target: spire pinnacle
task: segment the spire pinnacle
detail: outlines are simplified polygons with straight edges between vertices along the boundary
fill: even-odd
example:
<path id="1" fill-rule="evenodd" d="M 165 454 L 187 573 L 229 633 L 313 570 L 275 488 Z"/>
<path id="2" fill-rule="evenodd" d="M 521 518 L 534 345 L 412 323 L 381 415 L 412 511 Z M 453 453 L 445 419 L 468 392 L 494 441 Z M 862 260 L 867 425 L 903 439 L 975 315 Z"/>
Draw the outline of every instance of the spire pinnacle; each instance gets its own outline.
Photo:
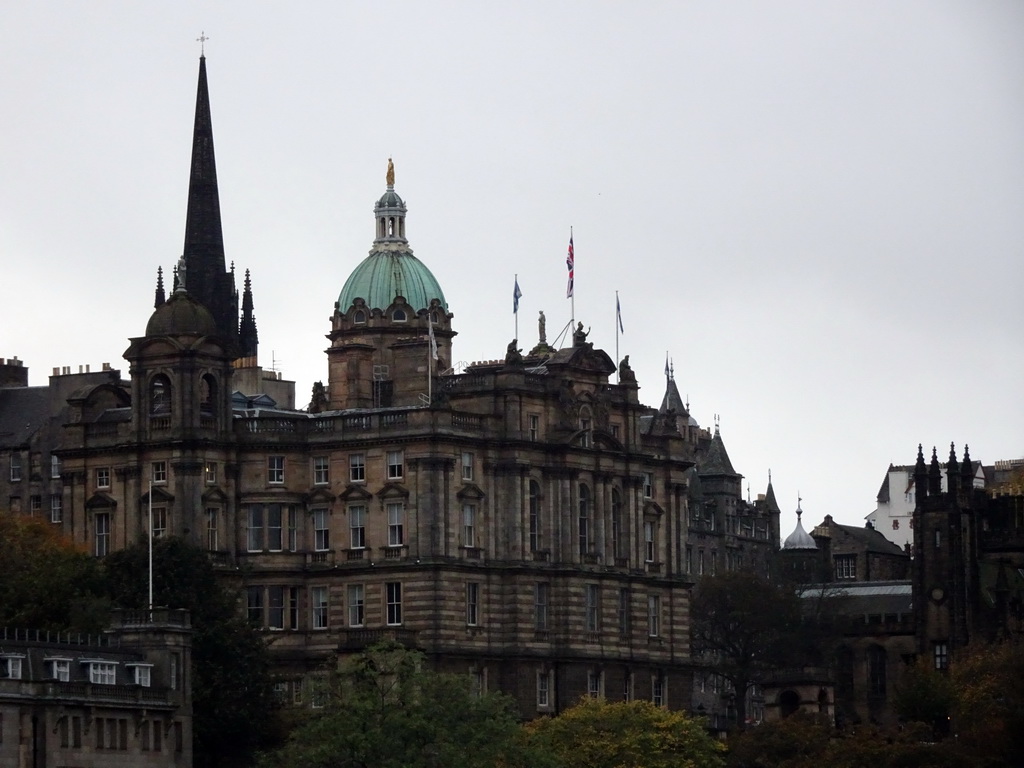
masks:
<path id="1" fill-rule="evenodd" d="M 158 266 L 157 279 L 157 284 L 155 292 L 155 301 L 154 308 L 157 308 L 166 302 L 166 296 L 164 288 L 163 280 L 162 267 Z"/>
<path id="2" fill-rule="evenodd" d="M 202 31 L 200 36 L 195 40 L 201 43 L 201 58 L 205 58 L 205 42 L 211 38 L 205 35 L 205 31 Z"/>

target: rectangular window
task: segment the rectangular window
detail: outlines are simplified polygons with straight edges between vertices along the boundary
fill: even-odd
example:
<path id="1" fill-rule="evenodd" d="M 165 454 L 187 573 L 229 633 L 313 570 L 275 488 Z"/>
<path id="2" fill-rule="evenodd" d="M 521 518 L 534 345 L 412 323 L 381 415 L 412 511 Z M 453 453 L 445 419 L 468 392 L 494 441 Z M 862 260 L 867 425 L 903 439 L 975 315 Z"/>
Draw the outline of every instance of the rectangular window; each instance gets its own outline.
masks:
<path id="1" fill-rule="evenodd" d="M 657 674 L 652 679 L 652 703 L 656 706 L 665 706 L 665 680 L 663 675 Z"/>
<path id="2" fill-rule="evenodd" d="M 314 551 L 321 552 L 327 551 L 330 545 L 329 536 L 329 527 L 328 509 L 324 508 L 317 508 L 312 511 L 313 516 L 314 538 Z"/>
<path id="3" fill-rule="evenodd" d="M 365 472 L 365 455 L 361 453 L 357 453 L 349 455 L 350 475 L 350 482 L 357 483 L 365 482 L 366 477 Z"/>
<path id="4" fill-rule="evenodd" d="M 718 558 L 717 550 L 712 550 L 711 555 L 711 575 L 717 575 Z"/>
<path id="5" fill-rule="evenodd" d="M 661 612 L 660 596 L 656 595 L 648 595 L 648 636 L 657 638 L 660 634 Z"/>
<path id="6" fill-rule="evenodd" d="M 169 673 L 170 687 L 173 690 L 178 690 L 180 687 L 180 682 L 179 678 L 180 674 L 181 660 L 179 652 L 172 652 L 170 656 L 170 669 Z"/>
<path id="7" fill-rule="evenodd" d="M 705 571 L 705 558 L 703 549 L 698 549 L 698 558 L 697 571 L 698 575 L 704 575 Z"/>
<path id="8" fill-rule="evenodd" d="M 285 591 L 283 586 L 271 586 L 267 588 L 268 602 L 268 609 L 267 626 L 271 629 L 284 629 L 285 624 L 284 617 Z"/>
<path id="9" fill-rule="evenodd" d="M 116 664 L 104 662 L 91 662 L 89 666 L 89 679 L 91 684 L 114 685 L 116 682 Z"/>
<path id="10" fill-rule="evenodd" d="M 643 472 L 643 494 L 644 498 L 653 498 L 654 492 L 654 474 L 651 472 Z"/>
<path id="11" fill-rule="evenodd" d="M 388 547 L 398 547 L 403 545 L 404 541 L 404 505 L 401 503 L 388 503 L 386 506 L 388 522 Z"/>
<path id="12" fill-rule="evenodd" d="M 350 545 L 351 549 L 363 549 L 366 545 L 366 534 L 365 530 L 366 518 L 366 507 L 361 505 L 349 507 Z"/>
<path id="13" fill-rule="evenodd" d="M 348 625 L 351 627 L 360 627 L 364 626 L 365 617 L 364 610 L 364 586 L 360 584 L 355 584 L 347 586 L 348 618 Z"/>
<path id="14" fill-rule="evenodd" d="M 63 518 L 63 497 L 58 494 L 55 494 L 50 497 L 50 522 L 60 522 Z"/>
<path id="15" fill-rule="evenodd" d="M 284 456 L 267 456 L 267 479 L 269 484 L 284 484 Z"/>
<path id="16" fill-rule="evenodd" d="M 835 565 L 835 574 L 837 580 L 853 580 L 857 578 L 856 567 L 856 555 L 838 555 L 834 557 Z"/>
<path id="17" fill-rule="evenodd" d="M 479 611 L 480 585 L 476 582 L 468 582 L 466 585 L 466 622 L 468 626 L 477 626 L 479 623 Z"/>
<path id="18" fill-rule="evenodd" d="M 151 480 L 153 484 L 166 484 L 167 480 L 167 465 L 165 461 L 152 462 L 151 469 Z"/>
<path id="19" fill-rule="evenodd" d="M 645 562 L 652 563 L 656 561 L 655 554 L 655 523 L 652 521 L 644 521 L 643 525 L 644 535 L 645 557 Z"/>
<path id="20" fill-rule="evenodd" d="M 325 456 L 313 457 L 313 472 L 315 485 L 329 485 L 329 466 L 328 457 Z"/>
<path id="21" fill-rule="evenodd" d="M 624 672 L 623 679 L 623 701 L 633 701 L 633 674 L 628 669 Z"/>
<path id="22" fill-rule="evenodd" d="M 163 507 L 152 507 L 152 532 L 153 538 L 159 538 L 167 535 L 167 510 Z"/>
<path id="23" fill-rule="evenodd" d="M 0 658 L 0 664 L 2 664 L 6 672 L 6 676 L 10 679 L 21 679 L 22 675 L 22 657 L 7 657 L 5 658 Z"/>
<path id="24" fill-rule="evenodd" d="M 693 573 L 693 551 L 691 546 L 687 545 L 685 552 L 685 573 Z"/>
<path id="25" fill-rule="evenodd" d="M 13 482 L 21 481 L 22 477 L 22 463 L 20 454 L 16 452 L 12 452 L 10 460 L 10 480 Z"/>
<path id="26" fill-rule="evenodd" d="M 270 504 L 267 508 L 267 542 L 269 551 L 282 551 L 283 547 L 283 509 L 281 504 Z"/>
<path id="27" fill-rule="evenodd" d="M 538 708 L 546 708 L 550 706 L 551 700 L 551 673 L 546 671 L 538 672 L 537 679 L 537 704 Z"/>
<path id="28" fill-rule="evenodd" d="M 291 629 L 299 629 L 299 602 L 298 595 L 299 591 L 297 587 L 287 587 L 285 593 L 287 608 L 287 626 Z"/>
<path id="29" fill-rule="evenodd" d="M 585 596 L 585 627 L 587 632 L 598 632 L 600 625 L 600 595 L 599 586 L 595 584 L 588 584 L 584 586 Z"/>
<path id="30" fill-rule="evenodd" d="M 404 470 L 404 459 L 402 451 L 387 451 L 387 480 L 399 480 L 403 478 Z"/>
<path id="31" fill-rule="evenodd" d="M 134 667 L 134 680 L 135 684 L 141 687 L 151 687 L 151 667 L 147 665 L 138 665 Z"/>
<path id="32" fill-rule="evenodd" d="M 51 677 L 57 681 L 66 682 L 70 681 L 70 661 L 66 659 L 55 659 L 50 661 L 51 669 Z"/>
<path id="33" fill-rule="evenodd" d="M 462 452 L 461 457 L 461 475 L 463 481 L 472 481 L 474 478 L 474 455 L 470 452 Z"/>
<path id="34" fill-rule="evenodd" d="M 539 437 L 539 415 L 530 414 L 528 418 L 529 420 L 529 441 L 537 441 Z"/>
<path id="35" fill-rule="evenodd" d="M 402 625 L 402 586 L 400 582 L 385 582 L 386 608 L 386 623 L 390 626 Z"/>
<path id="36" fill-rule="evenodd" d="M 107 555 L 110 550 L 110 513 L 96 513 L 94 517 L 94 552 L 97 557 L 102 557 Z"/>
<path id="37" fill-rule="evenodd" d="M 208 485 L 216 484 L 217 480 L 217 464 L 213 462 L 205 462 L 204 472 L 205 482 Z"/>
<path id="38" fill-rule="evenodd" d="M 252 586 L 247 588 L 247 616 L 250 622 L 257 626 L 262 626 L 264 621 L 263 612 L 263 587 L 257 586 Z"/>
<path id="39" fill-rule="evenodd" d="M 312 626 L 313 630 L 328 629 L 328 588 L 325 586 L 314 586 L 311 590 Z"/>
<path id="40" fill-rule="evenodd" d="M 294 552 L 298 551 L 297 530 L 297 517 L 294 505 L 289 505 L 285 508 L 287 512 L 287 547 L 288 551 Z"/>
<path id="41" fill-rule="evenodd" d="M 263 550 L 264 546 L 264 530 L 263 528 L 264 510 L 263 506 L 254 504 L 248 507 L 247 524 L 247 551 L 252 552 L 258 552 Z"/>
<path id="42" fill-rule="evenodd" d="M 110 470 L 107 466 L 103 468 L 97 468 L 95 471 L 95 483 L 97 489 L 110 489 Z"/>
<path id="43" fill-rule="evenodd" d="M 206 531 L 207 547 L 210 552 L 218 551 L 219 540 L 218 529 L 218 510 L 215 508 L 206 508 Z"/>
<path id="44" fill-rule="evenodd" d="M 620 635 L 627 636 L 630 634 L 630 617 L 631 595 L 629 588 L 620 588 L 618 599 L 618 619 Z"/>
<path id="45" fill-rule="evenodd" d="M 941 540 L 941 532 L 938 528 L 934 532 L 934 545 L 936 549 L 940 549 L 942 545 Z"/>
<path id="46" fill-rule="evenodd" d="M 934 646 L 933 656 L 934 660 L 934 668 L 937 670 L 944 670 L 948 669 L 948 645 L 945 643 L 936 643 Z"/>
<path id="47" fill-rule="evenodd" d="M 32 495 L 30 498 L 30 513 L 34 516 L 40 515 L 42 511 L 42 497 L 38 495 Z"/>
<path id="48" fill-rule="evenodd" d="M 61 461 L 58 456 L 51 454 L 51 470 L 50 477 L 53 479 L 59 479 L 61 475 Z"/>
<path id="49" fill-rule="evenodd" d="M 546 582 L 538 582 L 534 584 L 535 622 L 535 630 L 540 631 L 547 631 L 549 624 L 549 611 L 550 585 Z"/>
<path id="50" fill-rule="evenodd" d="M 587 692 L 589 697 L 594 698 L 598 698 L 602 696 L 603 683 L 601 671 L 590 671 L 588 674 Z"/>
<path id="51" fill-rule="evenodd" d="M 463 516 L 463 546 L 469 548 L 476 547 L 476 506 L 472 504 L 464 504 L 462 508 Z"/>

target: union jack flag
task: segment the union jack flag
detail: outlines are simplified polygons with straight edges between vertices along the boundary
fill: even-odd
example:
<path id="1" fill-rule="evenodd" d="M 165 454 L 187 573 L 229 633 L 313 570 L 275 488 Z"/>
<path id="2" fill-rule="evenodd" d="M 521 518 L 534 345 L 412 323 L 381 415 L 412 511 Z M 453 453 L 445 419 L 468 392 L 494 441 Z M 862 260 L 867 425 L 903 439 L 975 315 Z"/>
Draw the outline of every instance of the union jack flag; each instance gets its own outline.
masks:
<path id="1" fill-rule="evenodd" d="M 568 271 L 567 298 L 573 297 L 574 293 L 574 254 L 573 237 L 571 233 L 566 262 Z"/>

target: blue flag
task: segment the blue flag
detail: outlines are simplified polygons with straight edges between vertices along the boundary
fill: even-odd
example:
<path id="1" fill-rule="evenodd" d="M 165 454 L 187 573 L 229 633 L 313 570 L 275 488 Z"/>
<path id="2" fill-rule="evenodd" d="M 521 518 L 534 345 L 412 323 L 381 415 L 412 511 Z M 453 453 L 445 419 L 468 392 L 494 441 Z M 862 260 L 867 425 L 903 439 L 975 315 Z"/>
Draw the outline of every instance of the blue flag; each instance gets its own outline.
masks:
<path id="1" fill-rule="evenodd" d="M 516 277 L 514 286 L 513 297 L 513 311 L 515 315 L 518 312 L 519 300 L 522 295 L 518 282 L 517 277 Z"/>

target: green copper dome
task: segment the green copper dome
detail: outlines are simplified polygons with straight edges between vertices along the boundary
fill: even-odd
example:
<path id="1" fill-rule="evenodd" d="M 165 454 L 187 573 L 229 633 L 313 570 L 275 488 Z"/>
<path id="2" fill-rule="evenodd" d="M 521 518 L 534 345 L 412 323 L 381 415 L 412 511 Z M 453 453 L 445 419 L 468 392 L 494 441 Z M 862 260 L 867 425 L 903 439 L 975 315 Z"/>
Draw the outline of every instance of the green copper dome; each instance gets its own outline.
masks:
<path id="1" fill-rule="evenodd" d="M 339 295 L 337 309 L 342 313 L 347 312 L 357 298 L 362 298 L 369 309 L 384 310 L 392 304 L 397 296 L 402 296 L 414 312 L 428 309 L 432 300 L 437 299 L 446 311 L 447 303 L 437 280 L 428 268 L 414 256 L 408 245 L 405 230 L 407 208 L 403 200 L 394 190 L 394 165 L 389 157 L 385 192 L 376 202 L 374 208 L 376 231 L 374 246 L 368 257 L 355 268 L 346 281 Z"/>
<path id="2" fill-rule="evenodd" d="M 347 311 L 356 298 L 362 298 L 370 309 L 385 309 L 392 304 L 396 296 L 402 296 L 415 312 L 429 307 L 432 299 L 438 299 L 443 307 L 447 310 L 447 303 L 437 280 L 428 268 L 408 250 L 373 250 L 366 259 L 355 268 L 346 281 L 339 295 L 338 308 L 341 312 Z"/>

